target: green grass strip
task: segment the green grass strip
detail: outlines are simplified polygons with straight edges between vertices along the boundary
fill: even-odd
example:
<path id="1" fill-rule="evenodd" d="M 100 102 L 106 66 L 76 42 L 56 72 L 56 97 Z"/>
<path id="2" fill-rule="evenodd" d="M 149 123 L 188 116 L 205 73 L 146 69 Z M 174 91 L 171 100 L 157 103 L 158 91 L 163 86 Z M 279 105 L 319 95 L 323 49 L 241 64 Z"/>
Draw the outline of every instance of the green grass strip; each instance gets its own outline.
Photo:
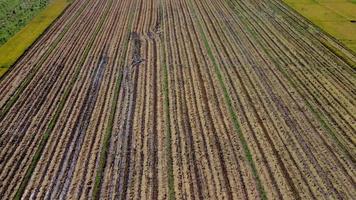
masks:
<path id="1" fill-rule="evenodd" d="M 70 2 L 66 0 L 54 0 L 43 10 L 36 16 L 22 29 L 16 34 L 12 37 L 4 44 L 0 46 L 0 78 L 7 70 L 7 69 L 11 67 L 17 60 L 44 32 L 61 14 L 66 9 Z"/>
<path id="2" fill-rule="evenodd" d="M 122 79 L 122 75 L 121 73 L 115 85 L 114 98 L 111 109 L 109 119 L 108 126 L 105 133 L 103 141 L 102 148 L 100 152 L 100 155 L 98 168 L 96 174 L 94 186 L 93 191 L 93 199 L 95 200 L 100 198 L 100 191 L 102 180 L 103 174 L 105 169 L 106 163 L 107 158 L 109 150 L 111 137 L 113 128 L 114 119 L 116 111 L 116 105 L 118 100 L 121 83 Z"/>
<path id="3" fill-rule="evenodd" d="M 39 62 L 35 65 L 34 69 L 30 72 L 25 80 L 21 82 L 21 83 L 14 93 L 2 108 L 1 107 L 0 114 L 0 121 L 1 121 L 14 104 L 25 89 L 31 81 L 45 61 L 62 39 L 74 22 L 83 11 L 88 4 L 86 4 L 86 6 L 83 6 L 72 19 L 68 26 L 67 25 L 64 29 L 56 39 L 51 45 L 44 55 L 41 57 Z"/>
<path id="4" fill-rule="evenodd" d="M 172 145 L 171 140 L 172 140 L 170 124 L 169 100 L 169 96 L 168 75 L 168 68 L 165 59 L 165 55 L 163 55 L 163 64 L 164 80 L 163 84 L 164 104 L 164 108 L 166 121 L 165 125 L 166 135 L 166 144 L 167 160 L 168 180 L 169 198 L 170 200 L 174 200 L 175 198 L 174 181 L 173 166 Z"/>
<path id="5" fill-rule="evenodd" d="M 110 114 L 106 131 L 103 140 L 102 148 L 101 148 L 99 161 L 98 168 L 96 174 L 94 186 L 93 191 L 93 199 L 95 200 L 100 199 L 100 190 L 102 182 L 103 175 L 105 168 L 109 150 L 110 146 L 110 142 L 112 134 L 113 129 L 113 125 L 117 108 L 117 103 L 119 96 L 120 89 L 123 76 L 123 73 L 121 72 L 116 82 L 114 91 L 114 95 L 112 104 Z M 127 57 L 129 41 L 130 36 L 132 27 L 133 25 L 133 18 L 134 12 L 130 12 L 129 21 L 129 31 L 126 38 L 124 46 L 125 55 L 123 57 L 119 62 L 119 66 L 123 66 L 125 63 L 125 58 Z"/>
<path id="6" fill-rule="evenodd" d="M 102 26 L 104 23 L 105 19 L 108 14 L 108 11 L 105 15 L 101 16 L 100 23 L 93 34 L 91 39 L 85 49 L 83 56 L 81 60 L 76 67 L 78 68 L 75 73 L 73 78 L 69 84 L 62 97 L 53 117 L 52 118 L 47 128 L 37 149 L 30 165 L 26 172 L 26 173 L 16 193 L 14 199 L 16 200 L 20 200 L 24 192 L 27 185 L 30 180 L 32 175 L 46 145 L 49 139 L 50 135 L 54 128 L 65 105 L 72 89 L 75 83 L 79 77 L 81 67 L 85 62 L 89 54 L 89 52 L 95 41 L 95 39 Z M 112 1 L 110 1 L 108 8 L 110 8 Z"/>
<path id="7" fill-rule="evenodd" d="M 168 186 L 168 199 L 171 200 L 175 200 L 174 178 L 173 167 L 172 143 L 171 140 L 172 140 L 172 136 L 170 124 L 170 118 L 171 120 L 169 109 L 169 87 L 168 72 L 168 68 L 166 59 L 166 55 L 165 46 L 166 48 L 165 38 L 164 33 L 161 41 L 162 41 L 163 44 L 161 50 L 163 55 L 162 56 L 163 73 L 164 75 L 163 86 L 164 104 L 164 108 L 166 123 L 165 122 L 166 137 L 165 146 L 166 144 L 167 162 Z M 160 12 L 163 17 L 164 14 L 162 0 L 160 3 Z M 163 22 L 164 24 L 164 20 L 160 20 Z"/>
<path id="8" fill-rule="evenodd" d="M 247 142 L 241 130 L 237 115 L 234 108 L 231 97 L 230 96 L 227 88 L 224 82 L 223 76 L 221 72 L 221 67 L 216 60 L 214 56 L 203 28 L 197 16 L 192 3 L 191 0 L 189 0 L 189 3 L 192 10 L 192 13 L 197 20 L 198 28 L 203 40 L 208 55 L 214 66 L 214 69 L 219 81 L 221 88 L 222 86 L 225 101 L 228 107 L 229 113 L 232 119 L 233 125 L 235 130 L 238 135 L 243 148 L 244 152 L 252 171 L 252 173 L 256 181 L 258 191 L 262 199 L 267 199 L 267 196 L 264 188 L 258 173 L 255 162 L 254 162 L 252 153 L 251 152 Z"/>

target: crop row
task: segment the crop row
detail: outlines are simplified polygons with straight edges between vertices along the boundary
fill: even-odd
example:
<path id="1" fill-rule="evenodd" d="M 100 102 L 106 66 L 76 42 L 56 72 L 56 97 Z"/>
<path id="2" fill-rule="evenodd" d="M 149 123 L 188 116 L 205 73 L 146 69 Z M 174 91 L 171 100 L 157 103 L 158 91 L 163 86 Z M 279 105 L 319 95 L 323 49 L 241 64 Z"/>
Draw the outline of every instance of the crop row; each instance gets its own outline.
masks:
<path id="1" fill-rule="evenodd" d="M 52 198 L 57 199 L 271 199 L 353 198 L 355 192 L 355 99 L 355 79 L 353 66 L 330 49 L 327 43 L 346 55 L 353 56 L 349 51 L 277 0 L 218 0 L 180 0 L 122 0 L 88 1 L 76 0 L 65 12 L 25 54 L 0 82 L 0 169 L 0 196 L 18 199 Z"/>

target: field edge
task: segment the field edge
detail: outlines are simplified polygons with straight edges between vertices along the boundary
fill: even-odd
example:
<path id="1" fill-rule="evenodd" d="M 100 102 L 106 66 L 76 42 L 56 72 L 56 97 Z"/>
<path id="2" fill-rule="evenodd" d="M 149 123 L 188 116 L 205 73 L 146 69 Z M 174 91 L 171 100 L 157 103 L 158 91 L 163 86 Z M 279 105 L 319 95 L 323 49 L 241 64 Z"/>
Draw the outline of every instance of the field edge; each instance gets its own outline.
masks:
<path id="1" fill-rule="evenodd" d="M 71 0 L 54 0 L 41 11 L 24 27 L 7 41 L 7 42 L 0 46 L 0 80 L 6 75 L 9 70 L 17 61 L 48 29 L 64 12 L 72 2 Z"/>

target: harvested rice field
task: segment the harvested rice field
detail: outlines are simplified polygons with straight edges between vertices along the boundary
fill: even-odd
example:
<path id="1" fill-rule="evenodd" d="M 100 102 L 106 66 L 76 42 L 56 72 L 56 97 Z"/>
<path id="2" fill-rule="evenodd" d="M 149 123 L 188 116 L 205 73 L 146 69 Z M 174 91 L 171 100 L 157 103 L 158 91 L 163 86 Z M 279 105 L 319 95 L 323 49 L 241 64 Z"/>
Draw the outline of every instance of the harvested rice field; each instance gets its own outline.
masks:
<path id="1" fill-rule="evenodd" d="M 279 0 L 73 0 L 66 10 L 0 79 L 0 198 L 5 199 L 236 199 L 353 199 L 356 195 L 356 55 L 329 35 L 321 31 L 303 17 Z"/>

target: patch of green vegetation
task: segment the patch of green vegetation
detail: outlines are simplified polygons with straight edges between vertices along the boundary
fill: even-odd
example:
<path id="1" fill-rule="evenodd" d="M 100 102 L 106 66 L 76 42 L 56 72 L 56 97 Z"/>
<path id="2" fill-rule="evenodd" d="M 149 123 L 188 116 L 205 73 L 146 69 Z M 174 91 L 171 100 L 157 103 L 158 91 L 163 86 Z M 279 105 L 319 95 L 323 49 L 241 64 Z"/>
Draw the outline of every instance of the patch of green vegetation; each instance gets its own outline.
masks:
<path id="1" fill-rule="evenodd" d="M 0 77 L 8 70 L 6 68 L 0 68 Z"/>
<path id="2" fill-rule="evenodd" d="M 315 0 L 283 0 L 286 4 L 295 10 L 309 20 L 326 32 L 334 37 L 341 42 L 347 47 L 355 52 L 356 52 L 356 24 L 351 21 L 356 20 L 356 0 L 339 0 L 335 1 Z"/>
<path id="3" fill-rule="evenodd" d="M 0 77 L 5 73 L 8 68 L 12 66 L 21 55 L 25 52 L 27 48 L 31 46 L 36 40 L 52 23 L 63 11 L 70 3 L 66 0 L 52 0 L 46 8 L 38 12 L 36 16 L 20 31 L 12 37 L 4 44 L 0 46 Z M 0 6 L 6 6 L 5 3 L 13 1 L 5 0 L 4 2 L 0 1 Z M 4 18 L 0 17 L 1 21 L 0 22 L 1 26 L 4 20 Z M 2 25 L 0 30 L 6 29 Z M 28 2 L 27 0 L 23 2 Z M 11 20 L 6 18 L 6 20 Z M 3 14 L 1 13 L 0 16 Z"/>
<path id="4" fill-rule="evenodd" d="M 33 71 L 31 71 L 27 78 L 23 81 L 15 92 L 3 107 L 0 111 L 0 119 L 2 119 L 9 110 L 11 108 L 25 88 L 29 83 L 35 75 L 39 68 L 44 62 L 46 57 L 50 54 L 59 42 L 60 42 L 64 35 L 69 29 L 69 27 L 65 27 L 64 29 L 56 39 L 51 45 L 48 50 L 42 57 L 38 63 L 36 65 Z M 16 48 L 16 46 L 20 46 L 21 44 L 21 37 L 18 38 L 12 38 L 11 40 L 15 46 L 11 46 L 9 43 L 10 41 L 5 44 L 4 46 L 0 47 L 0 77 L 7 71 L 8 67 L 3 67 L 2 63 L 5 63 L 11 60 L 12 63 L 16 62 L 17 58 L 20 57 L 23 52 L 28 47 L 22 46 L 24 48 L 22 52 L 20 52 L 21 48 Z M 83 11 L 84 7 L 76 14 L 77 15 L 73 18 L 77 18 L 82 11 Z M 60 2 L 65 2 L 65 0 L 54 0 Z M 26 31 L 20 35 L 25 36 L 26 32 Z M 71 24 L 73 23 L 73 19 L 70 23 Z M 29 47 L 32 44 L 28 44 Z M 25 43 L 24 40 L 23 43 Z M 32 28 L 31 26 L 30 29 Z M 17 56 L 16 58 L 14 57 Z"/>
<path id="5" fill-rule="evenodd" d="M 49 0 L 25 0 L 27 1 L 19 0 L 2 0 L 0 3 L 0 45 L 4 44 L 4 43 L 23 27 L 42 9 L 49 3 Z"/>

